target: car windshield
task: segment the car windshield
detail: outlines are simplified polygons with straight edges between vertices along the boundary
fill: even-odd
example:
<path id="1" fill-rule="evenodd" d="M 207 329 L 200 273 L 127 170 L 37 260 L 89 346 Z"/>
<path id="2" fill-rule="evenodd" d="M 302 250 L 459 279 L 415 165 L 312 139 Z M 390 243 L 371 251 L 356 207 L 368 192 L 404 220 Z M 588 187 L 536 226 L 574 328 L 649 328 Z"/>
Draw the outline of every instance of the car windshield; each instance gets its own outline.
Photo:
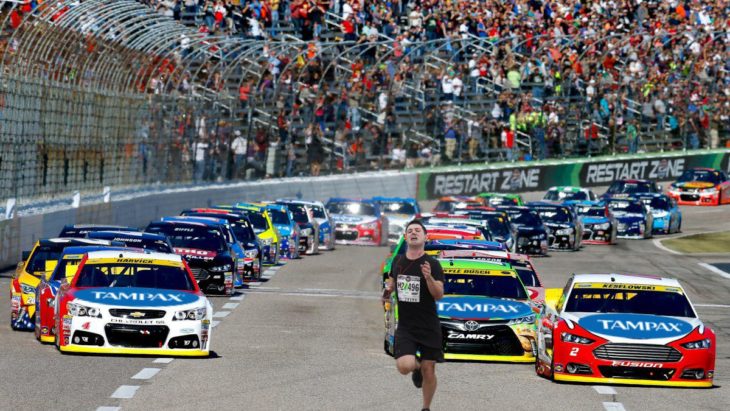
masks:
<path id="1" fill-rule="evenodd" d="M 260 213 L 252 211 L 246 210 L 245 209 L 244 213 L 249 219 L 253 227 L 256 232 L 262 232 L 268 230 L 269 226 L 267 221 L 265 217 Z"/>
<path id="2" fill-rule="evenodd" d="M 289 219 L 288 214 L 282 211 L 273 209 L 269 209 L 269 214 L 272 220 L 272 223 L 276 225 L 289 225 L 290 223 Z"/>
<path id="3" fill-rule="evenodd" d="M 444 295 L 465 295 L 484 296 L 498 298 L 521 299 L 527 299 L 528 297 L 524 288 L 518 278 L 506 275 L 502 276 L 482 275 L 445 274 Z"/>
<path id="4" fill-rule="evenodd" d="M 567 209 L 563 208 L 551 208 L 537 208 L 536 210 L 542 220 L 549 223 L 566 224 L 572 222 L 572 215 Z"/>
<path id="5" fill-rule="evenodd" d="M 291 203 L 286 205 L 293 214 L 294 221 L 300 224 L 304 224 L 309 222 L 308 212 L 306 207 L 301 204 L 295 204 Z"/>
<path id="6" fill-rule="evenodd" d="M 314 205 L 310 206 L 311 211 L 312 210 L 314 218 L 321 219 L 326 219 L 327 217 L 324 208 L 317 205 Z"/>
<path id="7" fill-rule="evenodd" d="M 51 277 L 51 281 L 60 281 L 65 278 L 70 281 L 76 273 L 80 264 L 81 260 L 80 255 L 77 256 L 80 258 L 69 258 L 65 257 L 59 261 L 57 266 L 53 273 L 53 276 Z"/>
<path id="8" fill-rule="evenodd" d="M 187 272 L 182 266 L 135 264 L 109 263 L 107 264 L 85 264 L 79 273 L 75 285 L 77 287 L 98 287 L 121 288 L 133 287 L 175 290 L 194 291 L 195 288 Z"/>
<path id="9" fill-rule="evenodd" d="M 489 231 L 492 235 L 493 238 L 498 237 L 506 237 L 510 235 L 510 230 L 504 218 L 496 216 L 487 216 L 487 222 Z"/>
<path id="10" fill-rule="evenodd" d="M 510 216 L 510 221 L 515 224 L 534 227 L 542 225 L 542 221 L 536 212 L 532 211 L 522 210 L 510 210 L 508 212 Z"/>
<path id="11" fill-rule="evenodd" d="M 664 316 L 687 317 L 693 318 L 696 316 L 686 296 L 678 292 L 637 290 L 574 288 L 566 305 L 565 312 L 615 313 L 623 313 L 644 314 Z"/>
<path id="12" fill-rule="evenodd" d="M 509 205 L 518 205 L 518 201 L 516 199 L 507 197 L 499 196 L 495 196 L 493 197 L 489 197 L 488 201 L 488 205 L 492 206 Z"/>
<path id="13" fill-rule="evenodd" d="M 570 191 L 554 190 L 550 190 L 545 194 L 544 200 L 551 201 L 582 201 L 589 200 L 587 193 L 583 191 Z"/>
<path id="14" fill-rule="evenodd" d="M 647 182 L 633 182 L 615 181 L 611 185 L 607 191 L 608 194 L 622 194 L 645 193 L 651 193 L 656 192 L 655 188 L 653 183 Z"/>
<path id="15" fill-rule="evenodd" d="M 403 202 L 380 202 L 381 208 L 385 214 L 398 214 L 415 215 L 416 211 L 414 207 L 411 203 Z"/>
<path id="16" fill-rule="evenodd" d="M 611 210 L 615 213 L 623 213 L 638 214 L 642 214 L 644 211 L 643 205 L 639 202 L 627 201 L 610 201 L 608 204 L 610 210 Z"/>
<path id="17" fill-rule="evenodd" d="M 578 206 L 576 209 L 578 215 L 582 216 L 597 217 L 606 217 L 606 211 L 605 207 L 601 206 Z"/>
<path id="18" fill-rule="evenodd" d="M 240 242 L 251 242 L 255 240 L 255 234 L 251 226 L 247 222 L 238 220 L 240 221 L 231 223 L 231 228 L 236 238 Z"/>
<path id="19" fill-rule="evenodd" d="M 655 197 L 651 198 L 642 198 L 641 200 L 644 204 L 649 206 L 652 210 L 663 210 L 667 211 L 671 209 L 671 204 L 668 198 L 664 197 Z"/>
<path id="20" fill-rule="evenodd" d="M 368 216 L 375 216 L 375 208 L 371 205 L 366 203 L 356 202 L 333 202 L 329 203 L 327 207 L 329 212 L 333 214 L 355 215 Z"/>
<path id="21" fill-rule="evenodd" d="M 720 173 L 716 171 L 712 170 L 685 170 L 682 174 L 677 181 L 680 182 L 688 182 L 695 181 L 708 182 L 716 185 L 721 182 Z"/>
<path id="22" fill-rule="evenodd" d="M 509 262 L 513 268 L 517 272 L 520 279 L 525 286 L 532 287 L 541 287 L 542 285 L 536 273 L 530 263 L 525 261 L 515 260 L 510 259 Z"/>
<path id="23" fill-rule="evenodd" d="M 26 271 L 31 274 L 38 275 L 45 273 L 52 270 L 52 268 L 48 267 L 48 263 L 53 263 L 57 262 L 61 255 L 63 250 L 63 245 L 57 246 L 40 246 L 36 248 L 27 265 Z"/>
<path id="24" fill-rule="evenodd" d="M 152 225 L 147 228 L 148 232 L 163 234 L 169 239 L 174 248 L 186 248 L 221 252 L 226 250 L 227 244 L 221 233 L 217 230 L 209 227 L 189 226 L 167 225 Z"/>

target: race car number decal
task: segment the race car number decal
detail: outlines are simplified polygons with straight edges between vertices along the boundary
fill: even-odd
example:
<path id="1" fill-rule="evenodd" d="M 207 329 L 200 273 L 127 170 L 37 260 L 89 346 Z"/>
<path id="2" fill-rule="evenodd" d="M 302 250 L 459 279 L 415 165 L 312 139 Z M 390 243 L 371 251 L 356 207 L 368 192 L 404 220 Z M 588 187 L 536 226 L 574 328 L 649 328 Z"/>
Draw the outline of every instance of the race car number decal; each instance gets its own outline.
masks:
<path id="1" fill-rule="evenodd" d="M 416 276 L 399 275 L 397 278 L 398 300 L 402 302 L 413 302 L 417 303 L 420 302 L 420 277 Z"/>

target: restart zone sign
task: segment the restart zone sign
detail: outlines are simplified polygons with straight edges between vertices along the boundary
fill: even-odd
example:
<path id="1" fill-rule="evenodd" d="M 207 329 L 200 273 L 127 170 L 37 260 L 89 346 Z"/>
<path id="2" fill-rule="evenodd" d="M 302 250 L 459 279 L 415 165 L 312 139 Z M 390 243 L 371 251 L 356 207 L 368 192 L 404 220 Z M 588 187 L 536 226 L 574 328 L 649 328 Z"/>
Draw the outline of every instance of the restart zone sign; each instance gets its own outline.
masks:
<path id="1" fill-rule="evenodd" d="M 645 179 L 657 181 L 674 181 L 687 169 L 698 167 L 716 168 L 730 173 L 730 150 L 698 151 L 689 153 L 669 153 L 638 156 L 631 158 L 617 159 L 606 157 L 587 160 L 565 161 L 555 164 L 528 163 L 502 168 L 423 173 L 418 175 L 418 197 L 423 200 L 449 196 L 464 195 L 469 196 L 487 192 L 525 192 L 546 190 L 553 186 L 576 186 L 589 187 L 606 186 L 618 179 Z"/>

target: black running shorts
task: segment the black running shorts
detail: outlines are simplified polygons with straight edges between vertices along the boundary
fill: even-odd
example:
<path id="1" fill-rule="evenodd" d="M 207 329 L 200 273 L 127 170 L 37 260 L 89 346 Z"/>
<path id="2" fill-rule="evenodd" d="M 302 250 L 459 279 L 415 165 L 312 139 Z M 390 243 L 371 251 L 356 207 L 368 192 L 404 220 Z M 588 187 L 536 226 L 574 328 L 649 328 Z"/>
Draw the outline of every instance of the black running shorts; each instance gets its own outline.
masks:
<path id="1" fill-rule="evenodd" d="M 434 348 L 425 346 L 416 341 L 407 333 L 400 333 L 396 331 L 394 349 L 394 358 L 399 358 L 406 355 L 415 355 L 420 352 L 420 360 L 427 360 L 439 362 L 444 362 L 444 356 L 442 348 Z"/>

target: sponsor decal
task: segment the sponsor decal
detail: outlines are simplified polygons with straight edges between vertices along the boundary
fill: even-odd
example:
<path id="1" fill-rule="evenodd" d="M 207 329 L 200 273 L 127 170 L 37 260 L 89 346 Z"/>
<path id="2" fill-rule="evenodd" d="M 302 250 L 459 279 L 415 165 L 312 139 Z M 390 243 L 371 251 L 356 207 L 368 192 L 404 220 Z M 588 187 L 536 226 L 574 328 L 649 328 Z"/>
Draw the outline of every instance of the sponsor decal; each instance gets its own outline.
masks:
<path id="1" fill-rule="evenodd" d="M 14 311 L 18 311 L 20 307 L 21 303 L 21 297 L 19 296 L 13 296 L 11 299 L 11 310 Z"/>
<path id="2" fill-rule="evenodd" d="M 211 258 L 216 256 L 218 254 L 214 251 L 202 250 L 198 249 L 184 248 L 180 248 L 176 247 L 174 250 L 176 254 L 180 254 L 188 256 L 201 257 L 209 257 Z"/>
<path id="3" fill-rule="evenodd" d="M 630 284 L 622 283 L 576 283 L 574 288 L 583 289 L 611 289 L 622 290 L 645 291 L 652 291 L 671 292 L 682 293 L 682 289 L 675 287 L 656 285 Z"/>
<path id="4" fill-rule="evenodd" d="M 447 335 L 447 339 L 470 340 L 483 340 L 487 341 L 493 339 L 495 335 L 483 334 L 471 334 L 457 333 L 451 332 Z"/>
<path id="5" fill-rule="evenodd" d="M 515 168 L 517 169 L 483 171 L 446 174 L 432 174 L 428 182 L 429 190 L 432 197 L 459 195 L 475 195 L 483 192 L 498 191 L 514 192 L 529 189 L 535 189 L 540 187 L 541 168 Z"/>
<path id="6" fill-rule="evenodd" d="M 169 306 L 187 304 L 197 301 L 199 297 L 194 294 L 176 291 L 139 288 L 126 288 L 122 289 L 106 288 L 100 289 L 89 289 L 76 291 L 75 296 L 82 300 L 116 306 L 137 307 L 150 306 L 154 307 L 163 306 Z"/>
<path id="7" fill-rule="evenodd" d="M 191 334 L 195 333 L 195 330 L 191 328 L 184 328 L 180 330 L 180 333 L 185 334 Z"/>
<path id="8" fill-rule="evenodd" d="M 626 361 L 612 361 L 611 366 L 630 367 L 647 368 L 663 368 L 663 364 L 661 363 L 648 362 Z"/>
<path id="9" fill-rule="evenodd" d="M 685 321 L 669 317 L 639 314 L 597 314 L 587 316 L 579 320 L 579 324 L 584 328 L 591 332 L 601 335 L 635 339 L 650 339 L 679 337 L 687 334 L 693 330 L 692 325 Z"/>
<path id="10" fill-rule="evenodd" d="M 487 319 L 503 319 L 520 317 L 530 315 L 533 313 L 531 308 L 528 304 L 515 301 L 496 299 L 484 297 L 458 297 L 448 296 L 437 302 L 438 314 L 443 317 L 456 318 Z"/>
<path id="11" fill-rule="evenodd" d="M 697 181 L 693 181 L 691 182 L 687 182 L 680 185 L 684 188 L 711 188 L 716 186 L 712 183 L 708 182 Z"/>
<path id="12" fill-rule="evenodd" d="M 491 270 L 485 269 L 454 268 L 448 267 L 443 269 L 444 274 L 467 274 L 478 275 L 501 276 L 515 276 L 515 273 L 511 271 Z"/>
<path id="13" fill-rule="evenodd" d="M 86 322 L 82 324 L 81 328 L 85 330 L 89 330 L 90 328 L 90 322 Z"/>
<path id="14" fill-rule="evenodd" d="M 111 323 L 125 324 L 142 325 L 164 325 L 166 321 L 162 320 L 142 320 L 130 319 L 116 318 L 112 318 L 108 320 Z"/>

